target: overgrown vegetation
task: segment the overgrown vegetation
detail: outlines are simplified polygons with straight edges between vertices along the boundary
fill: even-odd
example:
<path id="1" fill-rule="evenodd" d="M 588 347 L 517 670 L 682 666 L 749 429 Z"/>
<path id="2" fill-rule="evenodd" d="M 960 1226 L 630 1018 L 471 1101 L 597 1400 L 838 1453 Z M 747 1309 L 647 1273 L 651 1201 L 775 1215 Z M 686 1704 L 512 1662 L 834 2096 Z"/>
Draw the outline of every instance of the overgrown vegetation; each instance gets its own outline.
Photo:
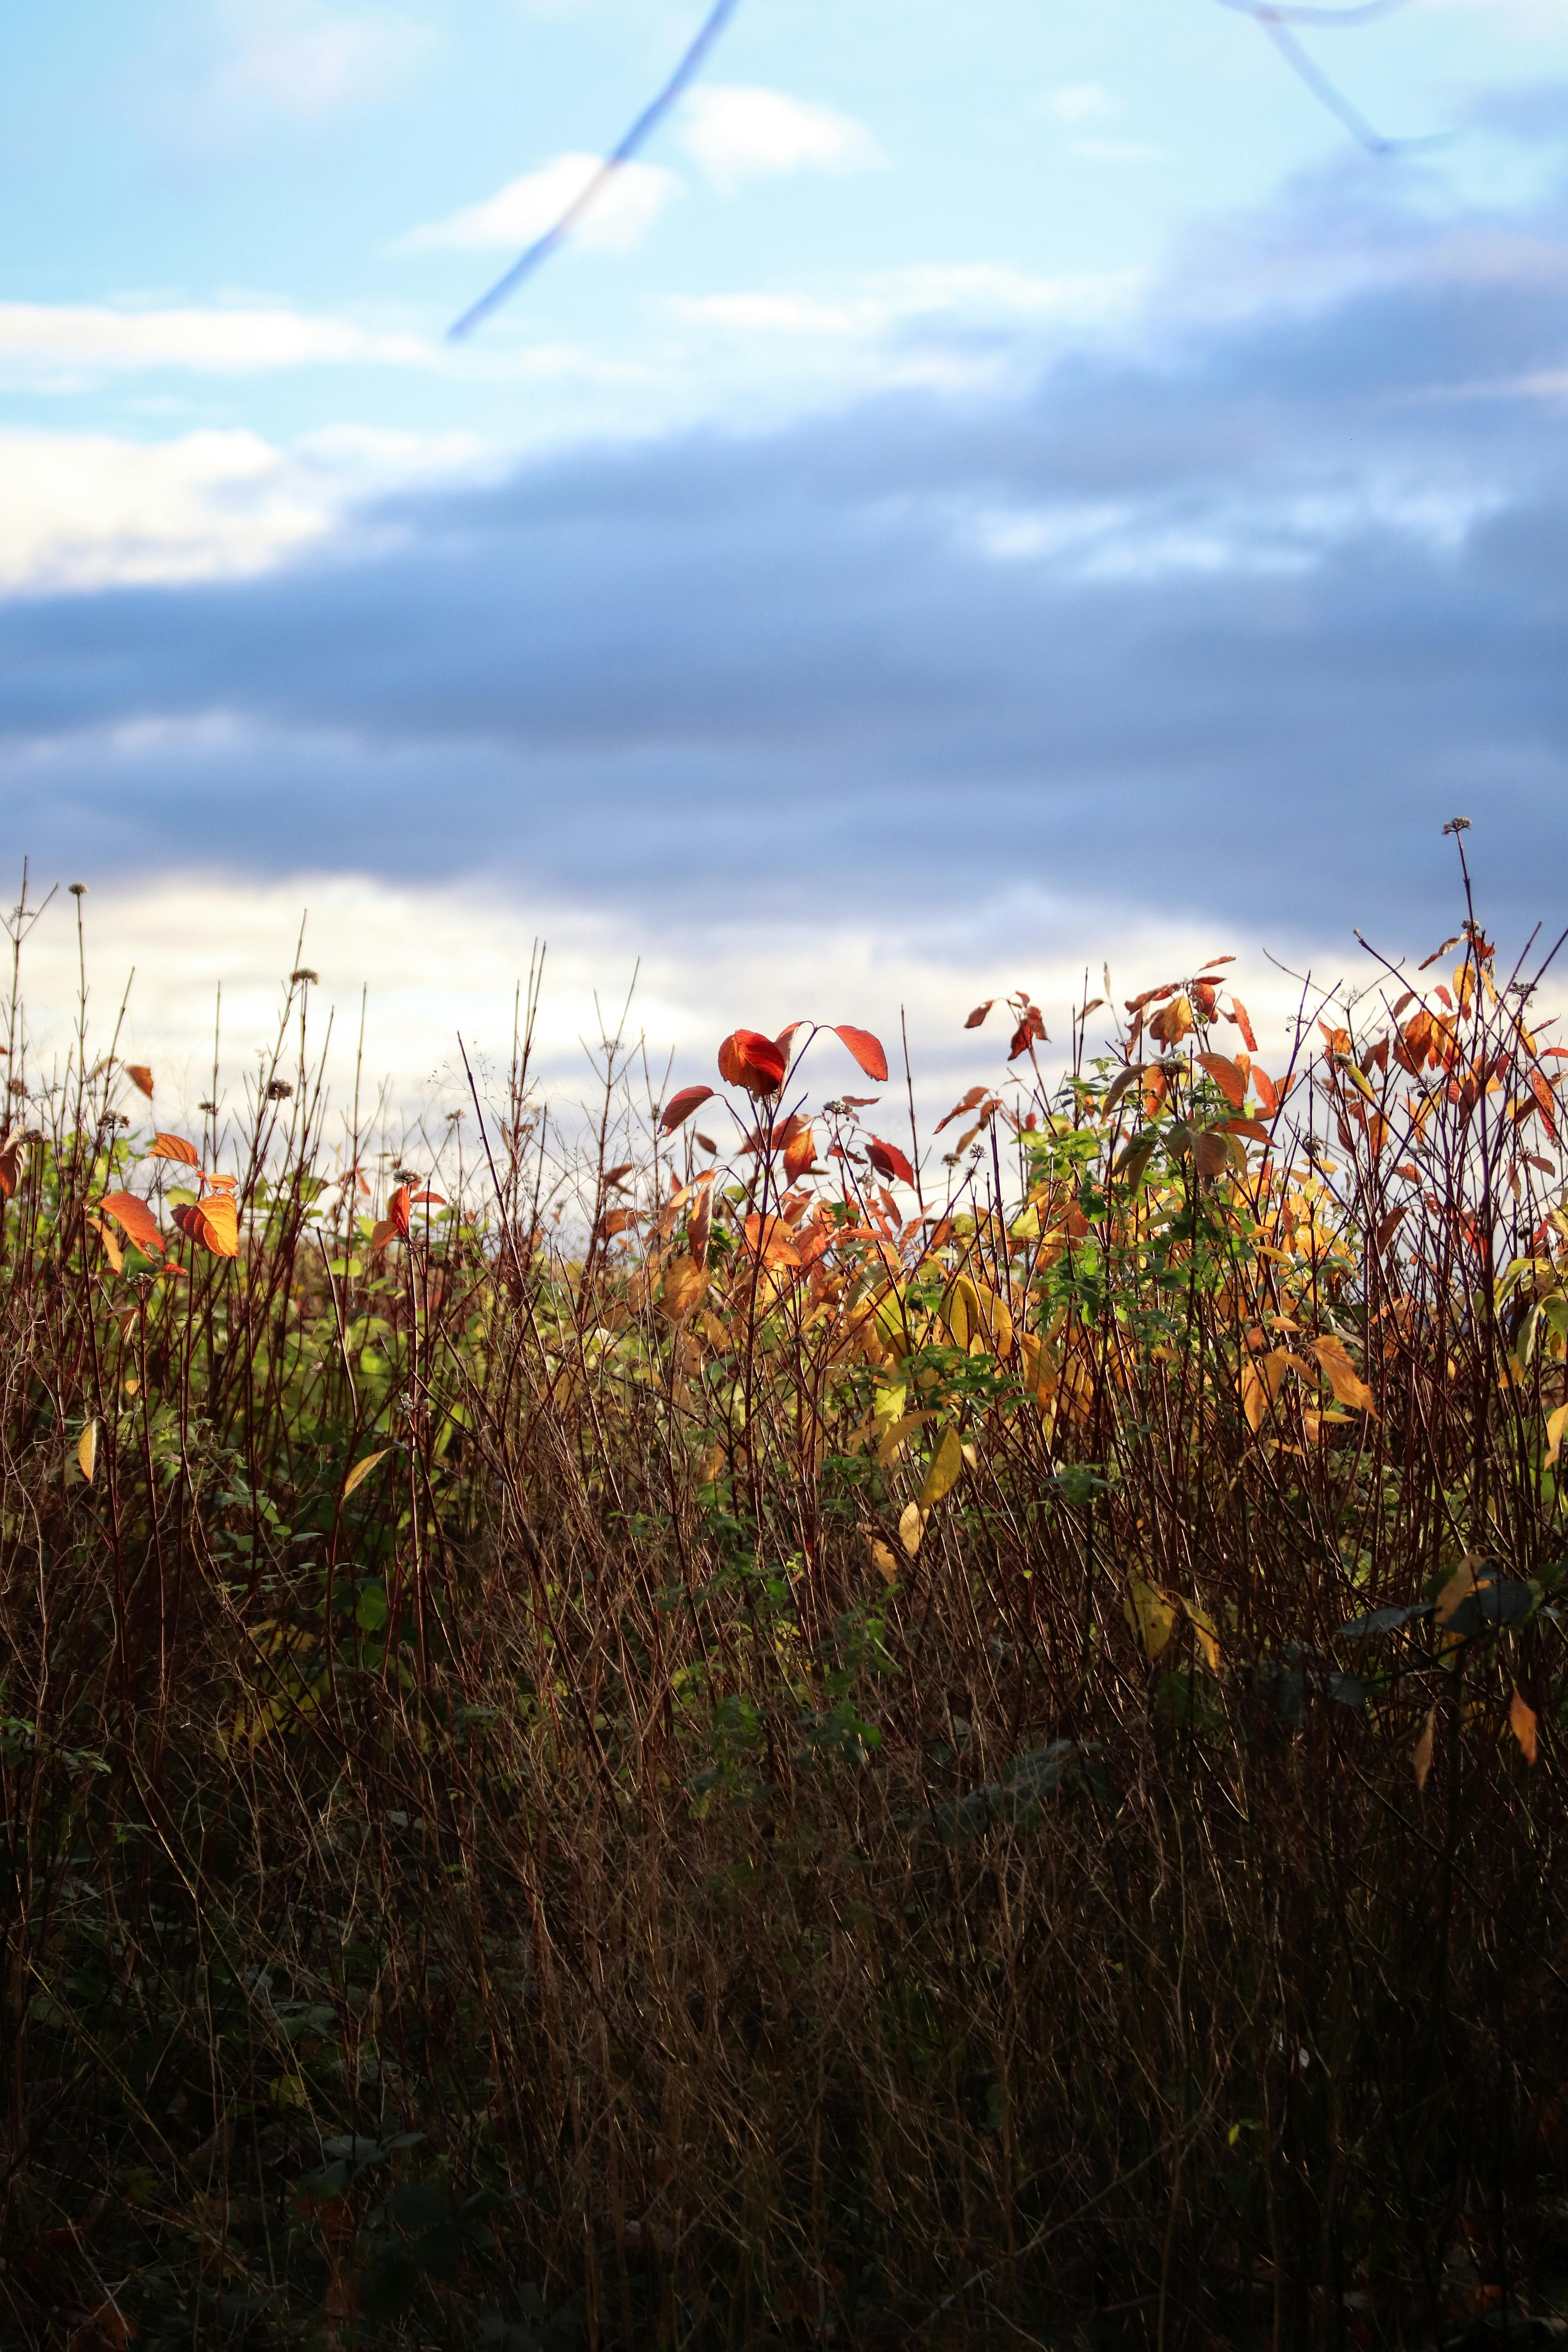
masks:
<path id="1" fill-rule="evenodd" d="M 1568 1234 L 1557 1162 L 1562 1056 L 1531 998 L 1541 966 L 1501 967 L 1473 915 L 1437 957 L 1359 999 L 1305 1004 L 1294 1067 L 1267 1072 L 1222 968 L 1074 1017 L 1065 1077 L 1026 996 L 996 1091 L 976 1090 L 920 1162 L 903 1087 L 865 1032 L 733 1033 L 720 1054 L 737 1142 L 699 1088 L 637 1113 L 626 1048 L 606 1045 L 586 1167 L 536 1101 L 525 1017 L 504 1100 L 378 1161 L 355 1114 L 334 1150 L 298 971 L 277 1051 L 231 1113 L 216 1087 L 196 1138 L 160 1133 L 155 1078 L 86 1035 L 46 1083 L 12 1004 L 0 1276 L 5 2208 L 0 2341 L 8 2346 L 1009 2346 L 1415 2345 L 1545 2332 L 1568 2286 L 1562 1505 Z"/>

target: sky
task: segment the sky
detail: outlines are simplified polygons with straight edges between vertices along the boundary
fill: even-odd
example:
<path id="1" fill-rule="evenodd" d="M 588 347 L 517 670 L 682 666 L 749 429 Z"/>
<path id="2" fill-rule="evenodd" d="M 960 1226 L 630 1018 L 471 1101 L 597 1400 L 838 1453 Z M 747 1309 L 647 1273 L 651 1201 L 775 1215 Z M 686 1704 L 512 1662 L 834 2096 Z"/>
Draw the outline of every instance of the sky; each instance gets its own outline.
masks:
<path id="1" fill-rule="evenodd" d="M 1510 941 L 1562 915 L 1567 831 L 1568 12 L 1558 0 L 1411 0 L 1372 22 L 1300 35 L 1389 151 L 1358 145 L 1246 15 L 1215 0 L 745 0 L 702 77 L 571 245 L 466 342 L 445 331 L 548 221 L 672 68 L 703 13 L 688 0 L 78 1 L 0 18 L 0 776 L 8 856 L 36 887 L 82 880 L 96 1013 L 113 1010 L 134 964 L 125 1036 L 180 1089 L 205 1091 L 217 982 L 235 1084 L 305 935 L 331 1003 L 402 1099 L 453 1092 L 456 1031 L 499 1053 L 532 940 L 547 939 L 546 1051 L 561 1067 L 633 1000 L 658 1066 L 703 1078 L 723 1030 L 807 1016 L 909 1029 L 923 1083 L 940 1092 L 994 1048 L 960 1025 L 974 1000 L 1027 984 L 1048 1013 L 1108 961 L 1119 994 L 1230 950 L 1278 1032 L 1304 972 L 1369 978 L 1355 926 L 1396 957 L 1457 927 L 1451 815 L 1465 814 L 1485 913 Z M 28 942 L 34 1028 L 46 1049 L 75 990 L 76 907 L 61 894 Z"/>

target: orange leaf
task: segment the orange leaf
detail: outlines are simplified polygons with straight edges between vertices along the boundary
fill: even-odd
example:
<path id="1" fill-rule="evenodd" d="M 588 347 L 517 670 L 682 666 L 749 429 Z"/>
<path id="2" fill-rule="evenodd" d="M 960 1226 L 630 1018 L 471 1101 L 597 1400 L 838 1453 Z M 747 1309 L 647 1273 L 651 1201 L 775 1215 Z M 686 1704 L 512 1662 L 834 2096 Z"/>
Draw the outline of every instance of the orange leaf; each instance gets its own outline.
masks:
<path id="1" fill-rule="evenodd" d="M 123 1268 L 123 1255 L 117 1239 L 111 1231 L 88 1210 L 84 1210 L 84 1218 L 89 1226 L 99 1235 L 112 1271 L 119 1274 Z"/>
<path id="2" fill-rule="evenodd" d="M 1340 1403 L 1365 1412 L 1374 1419 L 1378 1417 L 1372 1391 L 1354 1371 L 1343 1345 L 1337 1338 L 1329 1337 L 1313 1341 L 1310 1346 L 1328 1378 L 1335 1398 Z"/>
<path id="3" fill-rule="evenodd" d="M 128 1065 L 125 1072 L 133 1084 L 147 1098 L 152 1099 L 153 1093 L 153 1078 L 151 1067 L 143 1065 Z"/>
<path id="4" fill-rule="evenodd" d="M 659 1124 L 661 1133 L 668 1134 L 678 1128 L 705 1101 L 713 1097 L 714 1089 L 705 1086 L 695 1086 L 681 1089 L 672 1096 L 661 1113 Z"/>
<path id="5" fill-rule="evenodd" d="M 1242 1001 L 1233 994 L 1231 998 L 1231 1018 L 1239 1029 L 1248 1051 L 1255 1054 L 1258 1050 L 1257 1039 L 1246 1007 Z"/>
<path id="6" fill-rule="evenodd" d="M 1199 1064 L 1215 1082 L 1234 1108 L 1239 1111 L 1244 1108 L 1247 1089 L 1246 1078 L 1235 1061 L 1226 1055 L 1215 1053 L 1201 1053 L 1196 1057 Z"/>
<path id="7" fill-rule="evenodd" d="M 192 1167 L 200 1169 L 200 1156 L 195 1146 L 183 1138 L 161 1132 L 156 1134 L 148 1150 L 147 1156 L 170 1160 Z"/>
<path id="8" fill-rule="evenodd" d="M 203 1181 L 212 1191 L 233 1193 L 237 1188 L 237 1179 L 235 1175 L 204 1171 Z"/>
<path id="9" fill-rule="evenodd" d="M 784 1153 L 784 1169 L 787 1181 L 792 1184 L 814 1166 L 816 1159 L 816 1146 L 813 1128 L 806 1124 L 788 1140 Z"/>
<path id="10" fill-rule="evenodd" d="M 868 1139 L 867 1157 L 879 1174 L 888 1179 L 896 1179 L 909 1184 L 914 1184 L 914 1171 L 905 1155 L 896 1147 L 873 1138 Z"/>
<path id="11" fill-rule="evenodd" d="M 988 1000 L 973 1010 L 966 1018 L 963 1025 L 967 1029 L 976 1028 L 984 1023 L 995 1000 Z"/>
<path id="12" fill-rule="evenodd" d="M 403 1237 L 408 1237 L 411 1223 L 409 1187 L 402 1185 L 394 1192 L 388 1202 L 388 1221 L 396 1234 Z"/>
<path id="13" fill-rule="evenodd" d="M 0 1194 L 8 1199 L 14 1194 L 20 1173 L 22 1158 L 29 1139 L 23 1132 L 16 1132 L 0 1149 Z"/>
<path id="14" fill-rule="evenodd" d="M 849 1051 L 865 1074 L 875 1082 L 885 1082 L 889 1075 L 885 1051 L 879 1040 L 870 1033 L 849 1024 L 837 1024 L 834 1032 Z"/>
<path id="15" fill-rule="evenodd" d="M 785 1054 L 773 1040 L 758 1032 L 740 1028 L 724 1039 L 718 1051 L 719 1074 L 726 1082 L 743 1086 L 752 1095 L 763 1098 L 776 1093 L 783 1083 L 787 1065 Z"/>
<path id="16" fill-rule="evenodd" d="M 1510 1727 L 1528 1764 L 1533 1768 L 1537 1760 L 1538 1750 L 1537 1715 L 1514 1686 L 1510 1709 Z"/>
<path id="17" fill-rule="evenodd" d="M 226 1192 L 206 1196 L 197 1206 L 201 1228 L 198 1237 L 213 1255 L 226 1258 L 236 1258 L 238 1252 L 237 1210 L 234 1198 Z"/>
<path id="18" fill-rule="evenodd" d="M 1271 1131 L 1258 1120 L 1249 1118 L 1234 1118 L 1224 1121 L 1226 1131 L 1268 1145 L 1272 1142 Z"/>
<path id="19" fill-rule="evenodd" d="M 937 1123 L 933 1132 L 939 1133 L 954 1119 L 975 1108 L 984 1098 L 987 1089 L 982 1086 L 976 1086 L 970 1088 L 963 1098 Z"/>
<path id="20" fill-rule="evenodd" d="M 369 1245 L 373 1253 L 384 1250 L 393 1239 L 398 1237 L 398 1228 L 391 1219 L 378 1221 L 373 1230 Z"/>
<path id="21" fill-rule="evenodd" d="M 163 1237 L 147 1203 L 125 1192 L 106 1195 L 100 1204 L 100 1211 L 114 1219 L 135 1247 L 148 1255 L 163 1255 L 165 1245 Z"/>
<path id="22" fill-rule="evenodd" d="M 1150 1035 L 1168 1049 L 1175 1047 L 1194 1026 L 1191 1004 L 1186 994 L 1182 992 L 1177 994 L 1154 1015 L 1149 1025 Z"/>

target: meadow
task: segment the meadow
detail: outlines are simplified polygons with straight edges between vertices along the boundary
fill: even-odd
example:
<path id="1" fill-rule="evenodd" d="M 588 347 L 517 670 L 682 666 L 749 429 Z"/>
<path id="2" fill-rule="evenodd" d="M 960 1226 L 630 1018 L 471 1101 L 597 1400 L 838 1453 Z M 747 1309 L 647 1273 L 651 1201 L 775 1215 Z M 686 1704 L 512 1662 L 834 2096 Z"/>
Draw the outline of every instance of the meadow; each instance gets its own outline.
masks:
<path id="1" fill-rule="evenodd" d="M 711 1081 L 659 1100 L 635 1041 L 605 1041 L 586 1119 L 559 1120 L 536 1085 L 536 971 L 501 1081 L 399 1144 L 328 1101 L 303 970 L 268 1057 L 185 1128 L 163 1126 L 160 1079 L 86 1022 L 57 1068 L 29 1058 L 22 918 L 15 917 L 0 1178 L 1 2346 L 20 2347 L 1364 2347 L 1547 2339 L 1568 2309 L 1568 1878 L 1561 1877 L 1568 1554 L 1557 1470 L 1568 1414 L 1568 1228 L 1559 1150 L 1567 1053 L 1542 1011 L 1548 950 L 1494 947 L 1465 883 L 1452 937 L 1420 967 L 1365 958 L 1365 994 L 1303 1003 L 1293 1052 L 1262 1056 L 1229 961 L 1051 1019 L 1023 992 L 967 1015 L 995 1044 L 994 1074 L 922 1138 L 900 1045 L 848 1024 L 714 1034 Z"/>

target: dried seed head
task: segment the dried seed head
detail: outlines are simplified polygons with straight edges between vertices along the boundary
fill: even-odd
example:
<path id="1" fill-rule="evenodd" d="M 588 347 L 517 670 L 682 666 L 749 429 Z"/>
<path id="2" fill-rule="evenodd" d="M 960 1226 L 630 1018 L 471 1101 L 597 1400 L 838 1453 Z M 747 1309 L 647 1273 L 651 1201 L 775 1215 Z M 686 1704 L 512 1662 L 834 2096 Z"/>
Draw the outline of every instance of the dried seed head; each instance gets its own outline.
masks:
<path id="1" fill-rule="evenodd" d="M 290 985 L 315 983 L 319 984 L 319 974 L 314 969 L 300 967 L 290 972 Z"/>
<path id="2" fill-rule="evenodd" d="M 1471 828 L 1471 822 L 1468 817 L 1458 816 L 1446 823 L 1443 828 L 1444 836 L 1455 835 Z"/>
<path id="3" fill-rule="evenodd" d="M 289 1082 L 274 1077 L 268 1084 L 266 1089 L 266 1099 L 272 1101 L 281 1101 L 289 1099 L 292 1096 L 293 1088 Z"/>
<path id="4" fill-rule="evenodd" d="M 74 881 L 68 886 L 69 894 L 79 899 L 87 894 L 89 886 L 79 881 Z"/>

